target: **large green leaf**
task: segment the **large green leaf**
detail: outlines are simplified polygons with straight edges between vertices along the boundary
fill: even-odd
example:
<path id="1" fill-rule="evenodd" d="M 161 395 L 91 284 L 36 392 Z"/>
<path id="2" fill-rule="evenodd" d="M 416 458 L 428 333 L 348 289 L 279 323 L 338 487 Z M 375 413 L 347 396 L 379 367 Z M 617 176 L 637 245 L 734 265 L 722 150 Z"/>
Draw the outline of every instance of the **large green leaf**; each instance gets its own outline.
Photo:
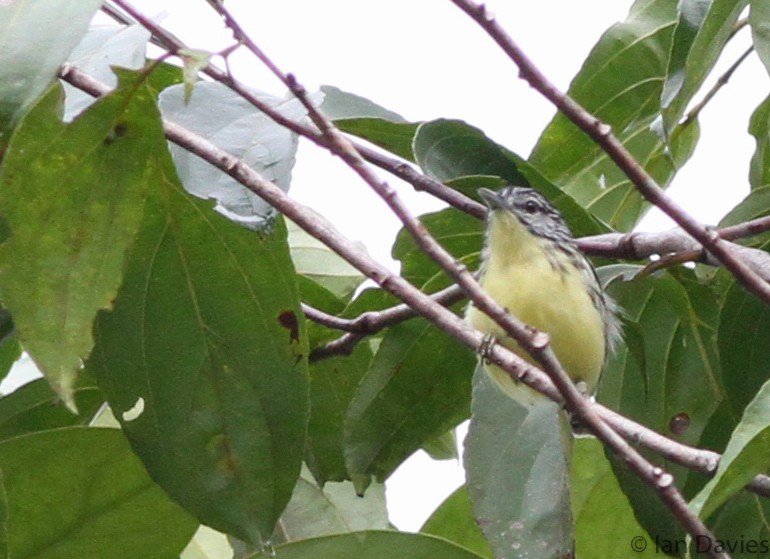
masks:
<path id="1" fill-rule="evenodd" d="M 6 378 L 14 364 L 22 355 L 22 350 L 15 335 L 15 328 L 12 317 L 9 312 L 0 306 L 0 383 Z"/>
<path id="2" fill-rule="evenodd" d="M 434 512 L 421 528 L 420 532 L 441 537 L 463 546 L 488 559 L 495 559 L 488 543 L 473 516 L 471 501 L 465 486 L 461 486 L 446 499 Z"/>
<path id="3" fill-rule="evenodd" d="M 0 398 L 0 441 L 26 433 L 68 426 L 88 424 L 105 401 L 101 393 L 95 386 L 82 385 L 74 388 L 73 395 L 79 414 L 74 414 L 62 406 L 57 397 L 45 380 L 38 379 L 19 388 L 12 393 Z"/>
<path id="4" fill-rule="evenodd" d="M 412 149 L 412 143 L 418 124 L 407 122 L 402 116 L 360 96 L 327 85 L 320 88 L 324 98 L 320 108 L 324 115 L 333 120 L 336 126 L 346 132 L 364 139 L 410 161 L 414 160 Z"/>
<path id="5" fill-rule="evenodd" d="M 480 556 L 464 548 L 451 543 L 443 539 L 427 535 L 385 531 L 363 531 L 345 534 L 308 539 L 268 549 L 253 557 L 278 557 L 282 559 L 308 559 L 313 558 L 358 559 L 479 559 Z"/>
<path id="6" fill-rule="evenodd" d="M 737 205 L 724 216 L 719 224 L 719 228 L 735 225 L 770 214 L 770 185 L 765 186 L 757 186 Z M 755 247 L 767 247 L 767 244 L 770 240 L 770 233 L 764 232 L 738 241 L 743 244 Z"/>
<path id="7" fill-rule="evenodd" d="M 7 495 L 2 474 L 0 474 L 0 557 L 3 559 L 9 559 L 8 522 L 8 506 Z"/>
<path id="8" fill-rule="evenodd" d="M 739 418 L 746 407 L 770 377 L 767 366 L 770 355 L 765 341 L 770 334 L 770 309 L 736 282 L 727 291 L 719 318 L 718 342 L 726 398 L 733 417 Z"/>
<path id="9" fill-rule="evenodd" d="M 749 172 L 749 179 L 752 190 L 766 186 L 770 186 L 770 96 L 768 96 L 755 110 L 751 117 L 749 131 L 755 139 L 756 145 L 754 153 L 752 157 Z"/>
<path id="10" fill-rule="evenodd" d="M 61 65 L 84 34 L 94 14 L 102 4 L 102 0 L 83 0 L 76 2 L 65 0 L 48 0 L 44 2 L 16 1 L 0 3 L 0 147 L 8 142 L 8 133 L 19 118 L 49 86 Z"/>
<path id="11" fill-rule="evenodd" d="M 650 127 L 661 111 L 660 99 L 663 85 L 667 77 L 673 33 L 678 20 L 677 0 L 637 0 L 632 7 L 626 21 L 612 26 L 597 43 L 569 88 L 568 94 L 594 115 L 609 125 L 639 162 L 649 169 L 659 183 L 665 186 L 690 154 L 697 138 L 697 125 L 691 125 L 672 138 L 669 150 Z M 532 164 L 551 180 L 559 184 L 585 208 L 617 230 L 630 230 L 647 206 L 625 176 L 598 145 L 559 112 L 543 132 L 529 159 Z"/>
<path id="12" fill-rule="evenodd" d="M 364 278 L 363 274 L 325 245 L 291 222 L 287 222 L 288 238 L 293 262 L 297 272 L 313 280 L 333 293 L 336 297 L 345 301 L 349 300 Z"/>
<path id="13" fill-rule="evenodd" d="M 472 414 L 464 456 L 467 489 L 471 499 L 475 516 L 497 559 L 526 557 L 555 558 L 568 557 L 573 549 L 573 533 L 570 492 L 571 431 L 563 413 L 555 403 L 543 401 L 527 409 L 506 397 L 479 366 L 474 379 Z"/>
<path id="14" fill-rule="evenodd" d="M 491 140 L 480 130 L 462 121 L 440 119 L 421 124 L 414 139 L 414 150 L 417 161 L 425 173 L 443 182 L 452 181 L 471 176 L 495 176 L 505 180 L 508 184 L 531 187 L 539 191 L 551 201 L 563 215 L 575 236 L 581 236 L 602 233 L 608 230 L 593 218 L 571 197 L 543 176 L 539 170 L 517 155 Z"/>
<path id="15" fill-rule="evenodd" d="M 351 402 L 346 421 L 346 459 L 350 475 L 374 475 L 379 481 L 387 478 L 400 463 L 427 442 L 442 434 L 468 416 L 471 374 L 474 360 L 473 354 L 447 335 L 422 319 L 413 319 L 388 329 L 365 376 L 361 381 Z"/>
<path id="16" fill-rule="evenodd" d="M 575 525 L 576 553 L 582 559 L 604 559 L 614 556 L 619 549 L 630 549 L 634 558 L 651 559 L 659 557 L 660 553 L 654 542 L 639 525 L 634 516 L 633 511 L 626 497 L 623 493 L 604 454 L 602 444 L 594 438 L 582 437 L 575 440 L 572 470 L 572 490 Z"/>
<path id="17" fill-rule="evenodd" d="M 96 346 L 86 367 L 93 372 L 132 445 L 154 479 L 176 500 L 203 522 L 253 543 L 269 537 L 294 488 L 303 455 L 308 412 L 307 341 L 283 220 L 277 220 L 271 233 L 255 233 L 235 224 L 213 210 L 211 202 L 198 200 L 183 192 L 168 155 L 159 150 L 146 165 L 154 163 L 153 189 L 113 312 L 99 314 L 95 328 Z"/>
<path id="18" fill-rule="evenodd" d="M 722 455 L 718 468 L 713 477 L 690 504 L 691 509 L 703 518 L 707 517 L 731 496 L 739 491 L 758 474 L 766 472 L 770 466 L 770 456 L 767 451 L 770 446 L 770 382 L 766 382 L 748 405 L 739 424 L 733 432 L 730 440 Z"/>
<path id="19" fill-rule="evenodd" d="M 701 86 L 721 53 L 724 46 L 733 31 L 736 22 L 749 0 L 681 0 L 678 7 L 679 16 L 672 42 L 672 47 L 666 79 L 662 93 L 664 128 L 666 135 L 670 134 L 683 114 L 688 103 Z"/>
<path id="20" fill-rule="evenodd" d="M 477 269 L 478 257 L 483 245 L 483 223 L 465 213 L 453 208 L 448 208 L 437 212 L 421 216 L 420 220 L 432 236 L 448 251 L 459 260 L 463 261 L 470 269 Z M 398 234 L 392 250 L 392 256 L 401 262 L 401 275 L 416 286 L 423 286 L 431 282 L 431 291 L 448 286 L 452 281 L 441 269 L 436 262 L 419 247 L 410 233 L 402 228 Z"/>
<path id="21" fill-rule="evenodd" d="M 8 548 L 13 558 L 78 559 L 88 557 L 104 557 L 173 559 L 178 556 L 196 529 L 198 523 L 171 501 L 152 481 L 118 430 L 77 427 L 40 432 L 0 442 L 0 463 L 8 506 Z"/>
<path id="22" fill-rule="evenodd" d="M 671 418 L 685 412 L 690 417 L 690 428 L 677 439 L 688 444 L 696 445 L 705 424 L 723 396 L 716 342 L 716 332 L 719 308 L 711 288 L 698 283 L 692 271 L 683 270 L 613 282 L 609 289 L 622 308 L 627 342 L 612 359 L 600 382 L 598 396 L 600 401 L 656 430 L 667 431 Z"/>
<path id="23" fill-rule="evenodd" d="M 93 347 L 92 323 L 98 310 L 110 307 L 121 282 L 126 253 L 141 222 L 145 193 L 154 173 L 153 154 L 166 150 L 161 127 L 153 96 L 127 76 L 121 88 L 98 102 L 83 116 L 67 126 L 59 119 L 61 92 L 55 87 L 26 116 L 14 134 L 0 171 L 0 212 L 12 231 L 12 238 L 0 247 L 0 298 L 13 316 L 18 338 L 59 395 L 71 406 L 76 371 Z"/>
<path id="24" fill-rule="evenodd" d="M 758 54 L 768 73 L 770 73 L 770 4 L 761 0 L 751 0 L 751 8 L 749 16 L 749 22 L 751 26 L 754 46 Z"/>
<path id="25" fill-rule="evenodd" d="M 698 283 L 693 272 L 683 269 L 649 277 L 638 277 L 629 281 L 615 281 L 610 289 L 624 309 L 626 343 L 611 361 L 600 382 L 598 396 L 602 403 L 639 422 L 686 444 L 697 446 L 706 427 L 724 396 L 717 356 L 716 331 L 719 310 L 715 294 L 710 287 Z M 679 527 L 654 493 L 633 474 L 621 460 L 611 456 L 614 470 L 642 526 L 654 536 L 670 540 L 683 537 Z M 674 464 L 665 463 L 664 467 L 674 473 L 680 489 L 690 482 L 704 483 L 701 478 Z M 685 418 L 689 426 L 683 431 L 670 429 L 678 418 Z"/>
<path id="26" fill-rule="evenodd" d="M 328 481 L 341 481 L 349 478 L 345 462 L 344 439 L 344 424 L 349 405 L 361 380 L 365 375 L 372 358 L 372 353 L 367 343 L 359 343 L 350 356 L 335 356 L 312 363 L 310 367 L 310 391 L 311 397 L 306 460 L 317 481 L 322 484 Z"/>
<path id="27" fill-rule="evenodd" d="M 731 546 L 733 551 L 731 555 L 732 559 L 752 559 L 765 556 L 770 552 L 770 502 L 767 498 L 743 491 L 735 495 L 715 514 L 709 520 L 709 525 L 720 540 Z"/>

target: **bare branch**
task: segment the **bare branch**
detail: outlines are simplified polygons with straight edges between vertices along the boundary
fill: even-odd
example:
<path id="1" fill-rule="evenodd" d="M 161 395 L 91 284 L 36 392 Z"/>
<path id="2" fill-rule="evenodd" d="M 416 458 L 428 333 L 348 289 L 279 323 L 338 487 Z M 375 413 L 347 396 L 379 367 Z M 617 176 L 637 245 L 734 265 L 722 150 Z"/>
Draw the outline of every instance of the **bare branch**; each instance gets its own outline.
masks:
<path id="1" fill-rule="evenodd" d="M 726 85 L 734 73 L 743 62 L 754 50 L 753 44 L 743 53 L 739 57 L 718 79 L 714 86 L 707 92 L 703 99 L 692 108 L 687 114 L 679 126 L 687 126 L 690 122 L 698 117 L 700 113 L 717 93 L 720 89 Z"/>
<path id="2" fill-rule="evenodd" d="M 387 327 L 392 326 L 417 315 L 414 309 L 404 303 L 383 310 L 366 312 L 352 319 L 342 319 L 327 315 L 323 317 L 319 316 L 320 311 L 313 310 L 309 315 L 306 310 L 307 317 L 318 323 L 348 332 L 339 338 L 312 350 L 310 357 L 311 362 L 336 355 L 351 353 L 358 342 L 368 335 L 374 334 Z M 464 295 L 457 285 L 453 285 L 430 296 L 437 303 L 443 306 L 449 306 L 464 299 Z"/>

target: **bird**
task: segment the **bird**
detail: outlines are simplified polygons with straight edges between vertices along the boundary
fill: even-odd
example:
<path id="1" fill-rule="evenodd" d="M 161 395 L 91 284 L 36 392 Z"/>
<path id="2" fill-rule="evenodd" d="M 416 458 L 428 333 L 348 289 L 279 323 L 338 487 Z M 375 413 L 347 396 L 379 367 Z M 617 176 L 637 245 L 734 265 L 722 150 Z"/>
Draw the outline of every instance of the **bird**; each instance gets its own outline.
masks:
<path id="1" fill-rule="evenodd" d="M 604 290 L 590 261 L 579 249 L 562 215 L 542 194 L 532 188 L 520 186 L 508 186 L 496 191 L 484 187 L 477 192 L 488 208 L 484 246 L 478 275 L 480 284 L 489 296 L 523 322 L 549 335 L 551 348 L 564 369 L 585 396 L 590 396 L 594 393 L 606 361 L 621 337 L 619 307 Z M 519 381 L 514 381 L 503 369 L 484 361 L 484 368 L 502 391 L 521 405 L 528 407 L 548 399 Z M 466 321 L 475 328 L 534 365 L 534 360 L 490 318 L 471 303 L 466 310 Z"/>

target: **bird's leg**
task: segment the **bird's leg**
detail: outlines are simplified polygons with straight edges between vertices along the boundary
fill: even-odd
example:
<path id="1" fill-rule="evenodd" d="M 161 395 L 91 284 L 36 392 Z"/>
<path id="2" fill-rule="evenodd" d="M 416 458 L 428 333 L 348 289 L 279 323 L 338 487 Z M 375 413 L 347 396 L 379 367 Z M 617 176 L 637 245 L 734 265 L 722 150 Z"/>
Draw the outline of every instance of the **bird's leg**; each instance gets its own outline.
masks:
<path id="1" fill-rule="evenodd" d="M 485 335 L 478 349 L 478 353 L 483 361 L 488 362 L 488 358 L 489 354 L 494 346 L 497 342 L 496 337 L 490 333 Z"/>

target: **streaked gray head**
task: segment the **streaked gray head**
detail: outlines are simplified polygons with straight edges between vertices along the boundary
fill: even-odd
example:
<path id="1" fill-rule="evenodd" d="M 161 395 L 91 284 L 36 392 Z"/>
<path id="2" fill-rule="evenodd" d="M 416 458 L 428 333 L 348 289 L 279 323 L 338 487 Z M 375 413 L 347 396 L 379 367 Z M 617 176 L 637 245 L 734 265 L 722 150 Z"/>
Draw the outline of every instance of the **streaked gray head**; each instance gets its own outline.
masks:
<path id="1" fill-rule="evenodd" d="M 573 236 L 562 216 L 550 202 L 538 192 L 528 187 L 509 186 L 497 191 L 484 188 L 478 190 L 480 196 L 491 211 L 500 210 L 505 210 L 515 215 L 524 226 L 534 235 L 559 242 L 573 242 Z"/>

